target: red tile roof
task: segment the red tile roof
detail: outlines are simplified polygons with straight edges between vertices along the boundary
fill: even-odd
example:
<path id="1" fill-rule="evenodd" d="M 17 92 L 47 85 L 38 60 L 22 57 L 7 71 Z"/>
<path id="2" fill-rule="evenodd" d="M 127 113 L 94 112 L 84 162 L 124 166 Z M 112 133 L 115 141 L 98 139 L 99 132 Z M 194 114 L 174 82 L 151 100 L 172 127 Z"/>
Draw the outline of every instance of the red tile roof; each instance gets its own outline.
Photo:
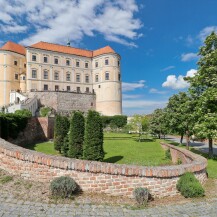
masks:
<path id="1" fill-rule="evenodd" d="M 23 48 L 23 46 L 10 41 L 9 41 L 1 47 L 0 50 L 11 51 L 22 55 L 26 55 L 26 50 L 24 46 Z"/>
<path id="2" fill-rule="evenodd" d="M 70 54 L 87 57 L 94 57 L 102 54 L 115 53 L 115 51 L 109 46 L 104 47 L 94 51 L 92 51 L 76 48 L 66 46 L 55 44 L 44 42 L 39 42 L 35 44 L 34 44 L 28 47 L 33 48 L 45 50 L 58 52 L 63 53 Z"/>

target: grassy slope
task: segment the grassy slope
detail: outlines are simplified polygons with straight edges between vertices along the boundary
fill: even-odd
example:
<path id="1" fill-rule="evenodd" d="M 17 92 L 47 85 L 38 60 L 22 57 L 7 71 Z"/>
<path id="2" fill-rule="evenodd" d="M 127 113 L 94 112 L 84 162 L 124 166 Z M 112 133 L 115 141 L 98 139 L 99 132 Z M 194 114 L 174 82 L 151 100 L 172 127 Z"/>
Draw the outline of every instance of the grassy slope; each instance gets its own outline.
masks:
<path id="1" fill-rule="evenodd" d="M 122 164 L 129 164 L 149 166 L 164 165 L 171 164 L 171 160 L 165 159 L 165 152 L 161 147 L 158 140 L 154 141 L 153 140 L 149 140 L 141 142 L 136 141 L 137 137 L 133 135 L 120 133 L 105 133 L 104 138 L 104 147 L 105 155 L 104 162 L 108 162 Z M 54 150 L 53 142 L 46 142 L 44 143 L 40 143 L 32 145 L 25 146 L 25 148 L 38 151 L 38 152 L 42 152 L 47 154 L 58 155 L 58 152 Z"/>
<path id="2" fill-rule="evenodd" d="M 208 154 L 204 153 L 201 153 L 200 151 L 190 147 L 190 149 L 191 151 L 204 157 L 208 160 L 208 164 L 207 169 L 208 177 L 211 178 L 217 178 L 217 157 L 216 155 L 214 159 L 209 159 Z M 166 140 L 166 142 L 177 146 L 185 148 L 187 146 L 183 145 L 178 144 L 180 143 L 173 142 Z"/>

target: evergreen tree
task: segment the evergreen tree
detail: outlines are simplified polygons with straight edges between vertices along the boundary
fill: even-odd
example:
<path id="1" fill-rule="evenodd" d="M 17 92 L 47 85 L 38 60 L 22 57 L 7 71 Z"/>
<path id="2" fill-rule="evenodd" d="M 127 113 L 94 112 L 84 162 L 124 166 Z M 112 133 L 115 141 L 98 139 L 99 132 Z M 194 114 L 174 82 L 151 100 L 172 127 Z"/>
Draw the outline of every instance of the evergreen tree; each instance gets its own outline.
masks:
<path id="1" fill-rule="evenodd" d="M 61 153 L 62 147 L 64 143 L 64 138 L 66 137 L 69 130 L 69 122 L 67 117 L 65 116 L 57 115 L 55 118 L 54 135 L 54 148 Z"/>
<path id="2" fill-rule="evenodd" d="M 84 142 L 84 146 L 83 155 L 84 159 L 89 160 L 102 161 L 104 157 L 103 142 L 103 130 L 102 121 L 100 116 L 98 112 L 89 110 L 91 111 L 88 112 L 86 123 L 85 133 Z"/>
<path id="3" fill-rule="evenodd" d="M 81 112 L 77 111 L 76 113 L 75 111 L 71 118 L 70 122 L 69 141 L 69 147 L 68 156 L 72 158 L 82 158 L 83 154 L 83 146 L 84 138 L 85 122 L 83 114 Z"/>

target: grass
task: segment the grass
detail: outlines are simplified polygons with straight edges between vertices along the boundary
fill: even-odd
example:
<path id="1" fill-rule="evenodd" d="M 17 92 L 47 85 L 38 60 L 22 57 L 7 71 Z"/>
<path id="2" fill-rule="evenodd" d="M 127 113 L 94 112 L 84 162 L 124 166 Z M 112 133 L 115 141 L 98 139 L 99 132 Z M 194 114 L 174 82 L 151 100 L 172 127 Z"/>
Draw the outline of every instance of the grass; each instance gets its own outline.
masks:
<path id="1" fill-rule="evenodd" d="M 29 144 L 22 147 L 32 150 L 33 150 L 47 154 L 56 155 L 60 155 L 59 152 L 54 149 L 54 145 L 53 142 L 44 142 L 40 143 L 34 144 Z"/>
<path id="2" fill-rule="evenodd" d="M 155 140 L 150 138 L 149 139 L 143 138 L 141 142 L 138 142 L 138 135 L 119 133 L 104 133 L 104 149 L 105 153 L 104 162 L 116 163 L 121 164 L 131 164 L 145 166 L 150 166 L 167 165 L 172 163 L 170 159 L 165 159 L 165 152 L 160 145 L 159 140 Z M 46 154 L 59 155 L 59 153 L 55 150 L 52 142 L 46 142 L 30 145 L 25 146 L 25 148 L 38 151 L 38 152 L 42 152 Z"/>
<path id="3" fill-rule="evenodd" d="M 190 151 L 191 151 L 206 158 L 208 162 L 207 171 L 209 179 L 210 178 L 215 178 L 216 180 L 217 176 L 217 156 L 214 156 L 214 158 L 210 159 L 207 153 L 203 153 L 198 150 L 194 148 L 190 147 Z M 180 144 L 176 142 L 173 142 L 169 140 L 163 140 L 170 144 L 184 148 L 186 147 L 186 145 Z"/>
<path id="4" fill-rule="evenodd" d="M 3 184 L 4 184 L 13 180 L 13 177 L 11 176 L 4 176 L 0 178 L 0 183 Z"/>

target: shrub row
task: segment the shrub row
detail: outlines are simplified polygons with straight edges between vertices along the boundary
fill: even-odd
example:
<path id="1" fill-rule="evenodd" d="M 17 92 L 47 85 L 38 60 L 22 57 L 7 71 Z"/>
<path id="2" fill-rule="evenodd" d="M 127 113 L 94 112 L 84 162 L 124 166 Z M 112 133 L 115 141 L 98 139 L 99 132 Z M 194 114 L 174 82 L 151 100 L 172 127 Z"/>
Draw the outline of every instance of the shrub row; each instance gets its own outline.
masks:
<path id="1" fill-rule="evenodd" d="M 30 114 L 32 113 L 27 110 L 19 110 L 14 113 L 15 114 L 10 113 L 6 114 L 2 113 L 0 113 L 0 135 L 2 139 L 8 140 L 9 138 L 16 139 L 20 132 L 22 132 L 25 128 L 28 122 L 28 120 L 32 115 Z"/>
<path id="2" fill-rule="evenodd" d="M 105 128 L 109 126 L 112 128 L 123 128 L 127 123 L 127 116 L 121 115 L 116 115 L 114 116 L 101 116 L 102 120 L 103 128 Z"/>

